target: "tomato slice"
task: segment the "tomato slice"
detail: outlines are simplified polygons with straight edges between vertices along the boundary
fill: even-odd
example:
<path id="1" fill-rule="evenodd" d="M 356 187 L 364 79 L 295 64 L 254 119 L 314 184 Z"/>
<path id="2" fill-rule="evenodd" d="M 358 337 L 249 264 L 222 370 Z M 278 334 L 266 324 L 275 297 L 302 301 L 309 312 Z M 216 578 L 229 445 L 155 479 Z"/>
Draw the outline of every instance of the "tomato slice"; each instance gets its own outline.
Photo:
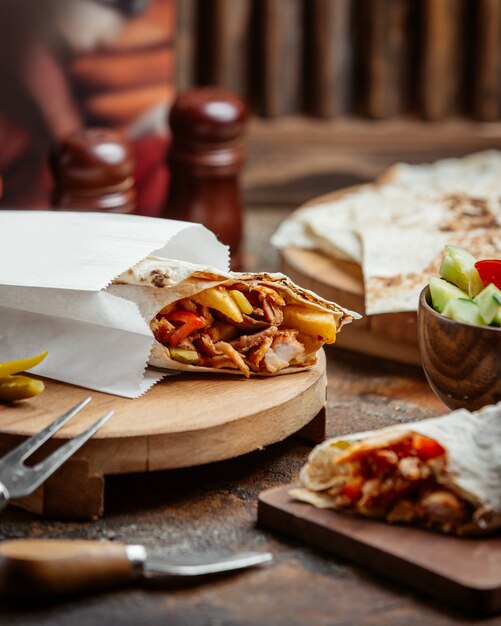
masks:
<path id="1" fill-rule="evenodd" d="M 487 259 L 478 261 L 474 264 L 477 270 L 485 287 L 492 282 L 497 288 L 501 289 L 501 259 Z"/>
<path id="2" fill-rule="evenodd" d="M 418 457 L 423 460 L 426 460 L 440 456 L 444 454 L 445 450 L 439 443 L 432 439 L 423 435 L 415 434 L 412 441 L 413 447 Z"/>
<path id="3" fill-rule="evenodd" d="M 173 347 L 177 346 L 181 341 L 189 336 L 196 330 L 206 326 L 206 319 L 191 312 L 177 310 L 168 314 L 166 317 L 170 322 L 182 322 L 181 326 L 174 330 L 167 340 L 169 344 Z"/>
<path id="4" fill-rule="evenodd" d="M 197 319 L 205 319 L 199 316 L 192 312 L 181 310 L 174 310 L 164 316 L 170 321 L 173 321 L 185 323 L 190 323 Z"/>

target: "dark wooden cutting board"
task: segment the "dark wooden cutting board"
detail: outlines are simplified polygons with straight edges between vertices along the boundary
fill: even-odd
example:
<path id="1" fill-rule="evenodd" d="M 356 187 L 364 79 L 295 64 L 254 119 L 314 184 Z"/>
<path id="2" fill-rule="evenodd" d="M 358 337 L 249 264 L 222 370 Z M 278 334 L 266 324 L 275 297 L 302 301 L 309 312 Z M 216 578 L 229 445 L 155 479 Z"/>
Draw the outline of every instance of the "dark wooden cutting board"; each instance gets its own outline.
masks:
<path id="1" fill-rule="evenodd" d="M 459 539 L 411 527 L 390 525 L 380 522 L 337 513 L 331 510 L 321 510 L 307 504 L 291 500 L 287 492 L 296 485 L 287 485 L 262 492 L 259 497 L 258 508 L 258 520 L 259 524 L 300 540 L 317 548 L 331 552 L 377 573 L 410 586 L 458 609 L 481 615 L 490 615 L 501 611 L 501 536 L 481 539 Z"/>

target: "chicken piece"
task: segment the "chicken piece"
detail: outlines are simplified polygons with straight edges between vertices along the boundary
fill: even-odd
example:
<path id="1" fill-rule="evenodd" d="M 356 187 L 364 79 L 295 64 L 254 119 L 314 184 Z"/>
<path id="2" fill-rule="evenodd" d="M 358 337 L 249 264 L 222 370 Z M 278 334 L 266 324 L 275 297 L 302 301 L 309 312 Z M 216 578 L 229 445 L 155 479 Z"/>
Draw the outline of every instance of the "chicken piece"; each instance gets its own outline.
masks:
<path id="1" fill-rule="evenodd" d="M 378 479 L 374 478 L 366 481 L 362 487 L 362 494 L 359 500 L 355 504 L 356 510 L 364 515 L 378 517 L 384 513 L 384 509 L 379 502 L 382 498 L 382 495 L 388 492 L 388 484 Z"/>
<path id="2" fill-rule="evenodd" d="M 240 369 L 227 355 L 222 354 L 213 357 L 207 364 L 207 366 L 211 366 L 219 369 L 221 368 Z"/>
<path id="3" fill-rule="evenodd" d="M 212 326 L 207 329 L 206 333 L 214 343 L 222 339 L 221 334 L 219 328 L 215 326 Z"/>
<path id="4" fill-rule="evenodd" d="M 427 478 L 431 475 L 431 469 L 427 464 L 417 457 L 404 457 L 398 461 L 398 468 L 401 475 L 411 481 L 423 480 Z"/>
<path id="5" fill-rule="evenodd" d="M 250 350 L 247 356 L 247 360 L 251 366 L 257 371 L 259 371 L 261 363 L 265 355 L 273 342 L 273 338 L 269 336 L 265 336 L 261 341 L 260 345 L 256 346 Z"/>
<path id="6" fill-rule="evenodd" d="M 211 326 L 213 322 L 213 317 L 210 312 L 209 307 L 208 307 L 204 305 L 199 305 L 199 309 L 198 314 L 206 319 L 207 323 L 207 327 L 211 327 Z"/>
<path id="7" fill-rule="evenodd" d="M 257 320 L 250 316 L 243 314 L 243 321 L 239 323 L 232 322 L 234 326 L 242 331 L 247 332 L 254 332 L 268 328 L 270 325 L 270 323 L 264 320 Z"/>
<path id="8" fill-rule="evenodd" d="M 283 321 L 283 313 L 281 309 L 277 306 L 271 298 L 265 297 L 262 302 L 264 316 L 265 320 L 274 325 L 279 326 Z"/>
<path id="9" fill-rule="evenodd" d="M 253 348 L 261 344 L 262 340 L 266 337 L 273 337 L 278 332 L 278 328 L 275 326 L 270 326 L 270 327 L 252 335 L 243 335 L 237 340 L 230 342 L 233 347 L 241 353 L 244 353 Z"/>
<path id="10" fill-rule="evenodd" d="M 191 300 L 188 298 L 184 298 L 178 302 L 178 308 L 182 310 L 183 310 L 197 314 L 197 307 L 195 303 Z"/>
<path id="11" fill-rule="evenodd" d="M 242 372 L 246 377 L 250 377 L 250 370 L 248 366 L 243 359 L 243 357 L 228 343 L 220 341 L 215 344 L 215 348 L 221 352 L 229 358 Z"/>
<path id="12" fill-rule="evenodd" d="M 374 514 L 382 515 L 390 507 L 397 501 L 411 492 L 415 485 L 411 482 L 395 474 L 386 478 L 374 478 L 367 481 L 362 488 L 362 496 L 358 502 L 359 508 L 364 510 L 364 513 L 373 515 Z"/>
<path id="13" fill-rule="evenodd" d="M 263 285 L 252 285 L 251 287 L 245 286 L 240 290 L 244 291 L 248 290 L 245 295 L 253 309 L 252 314 L 252 318 L 261 318 L 269 324 L 280 325 L 283 320 L 283 316 L 281 308 L 285 306 L 285 300 L 273 289 Z"/>
<path id="14" fill-rule="evenodd" d="M 211 327 L 208 330 L 209 333 L 214 342 L 221 340 L 228 342 L 235 340 L 239 334 L 239 329 L 232 323 L 228 323 L 220 321 L 215 321 Z"/>
<path id="15" fill-rule="evenodd" d="M 197 341 L 197 346 L 201 353 L 207 356 L 213 356 L 220 355 L 223 353 L 219 350 L 217 350 L 215 345 L 211 337 L 206 333 L 200 335 L 199 339 Z"/>
<path id="16" fill-rule="evenodd" d="M 414 503 L 409 500 L 401 500 L 396 503 L 387 515 L 386 520 L 391 523 L 394 522 L 412 522 L 420 517 L 420 512 L 418 507 Z"/>
<path id="17" fill-rule="evenodd" d="M 393 473 L 398 463 L 398 456 L 393 450 L 382 450 L 377 450 L 364 457 L 364 461 L 367 466 L 371 468 L 372 472 L 382 477 L 383 474 Z"/>
<path id="18" fill-rule="evenodd" d="M 290 362 L 298 355 L 304 352 L 304 346 L 296 339 L 297 331 L 286 330 L 284 331 L 279 331 L 276 335 L 271 346 L 267 351 L 264 357 L 263 362 L 264 368 L 270 373 L 274 373 L 289 366 Z"/>
<path id="19" fill-rule="evenodd" d="M 422 508 L 424 515 L 432 522 L 443 524 L 448 526 L 450 525 L 457 526 L 466 519 L 467 513 L 465 504 L 454 494 L 445 490 L 437 490 L 439 491 L 429 492 L 422 497 L 419 503 Z"/>
<path id="20" fill-rule="evenodd" d="M 176 347 L 183 349 L 194 351 L 197 351 L 193 343 L 190 338 L 186 338 L 179 342 Z"/>
<path id="21" fill-rule="evenodd" d="M 157 341 L 162 344 L 166 343 L 169 336 L 175 329 L 175 326 L 169 322 L 166 318 L 162 317 L 161 319 L 155 319 L 150 323 L 150 327 Z"/>
<path id="22" fill-rule="evenodd" d="M 253 293 L 258 292 L 258 297 L 261 302 L 265 299 L 269 298 L 278 306 L 285 306 L 285 301 L 279 294 L 276 290 L 270 287 L 263 285 L 253 285 L 251 289 Z"/>

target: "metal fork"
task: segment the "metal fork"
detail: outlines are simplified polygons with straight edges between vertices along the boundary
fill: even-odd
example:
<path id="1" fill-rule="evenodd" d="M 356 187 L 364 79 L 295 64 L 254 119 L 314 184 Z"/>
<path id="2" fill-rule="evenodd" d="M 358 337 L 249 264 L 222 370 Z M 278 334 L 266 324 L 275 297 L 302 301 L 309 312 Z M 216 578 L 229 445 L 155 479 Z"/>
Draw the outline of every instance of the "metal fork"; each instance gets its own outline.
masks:
<path id="1" fill-rule="evenodd" d="M 10 499 L 23 497 L 31 494 L 57 469 L 97 431 L 113 415 L 113 411 L 108 412 L 80 434 L 67 442 L 42 461 L 31 467 L 25 465 L 24 461 L 77 413 L 91 401 L 91 397 L 88 397 L 50 424 L 43 430 L 29 438 L 0 459 L 0 511 L 4 508 Z"/>

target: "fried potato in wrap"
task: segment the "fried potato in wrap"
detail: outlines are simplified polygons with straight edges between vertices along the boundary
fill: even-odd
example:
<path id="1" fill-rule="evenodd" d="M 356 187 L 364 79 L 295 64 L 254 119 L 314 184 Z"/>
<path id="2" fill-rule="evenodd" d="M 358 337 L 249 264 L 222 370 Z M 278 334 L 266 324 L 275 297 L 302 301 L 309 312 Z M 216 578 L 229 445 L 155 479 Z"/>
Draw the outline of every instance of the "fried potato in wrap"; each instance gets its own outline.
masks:
<path id="1" fill-rule="evenodd" d="M 143 316 L 149 323 L 155 339 L 149 362 L 156 367 L 195 372 L 219 372 L 244 375 L 271 375 L 297 372 L 316 364 L 316 352 L 326 343 L 332 344 L 343 325 L 361 316 L 299 287 L 282 274 L 224 272 L 183 262 L 153 257 L 149 257 L 121 275 L 107 288 L 109 292 L 137 303 Z"/>
<path id="2" fill-rule="evenodd" d="M 317 446 L 312 452 L 300 475 L 301 488 L 291 490 L 292 497 L 320 508 L 329 508 L 370 517 L 383 519 L 390 523 L 408 523 L 460 536 L 490 533 L 501 526 L 501 402 L 474 413 L 461 409 L 441 417 L 328 440 Z"/>

